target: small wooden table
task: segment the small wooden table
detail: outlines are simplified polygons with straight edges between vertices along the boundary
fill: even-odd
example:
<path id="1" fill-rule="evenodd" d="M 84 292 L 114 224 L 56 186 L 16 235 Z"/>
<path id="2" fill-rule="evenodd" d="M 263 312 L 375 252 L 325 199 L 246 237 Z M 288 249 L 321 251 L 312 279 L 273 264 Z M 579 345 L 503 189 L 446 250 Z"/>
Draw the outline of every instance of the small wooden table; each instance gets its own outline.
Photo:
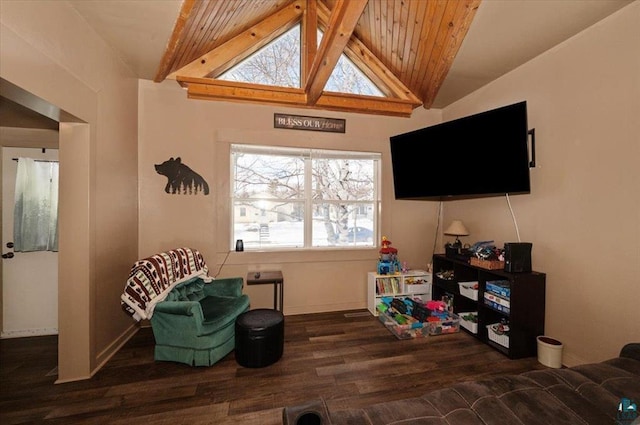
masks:
<path id="1" fill-rule="evenodd" d="M 283 276 L 281 271 L 261 271 L 257 272 L 251 272 L 247 274 L 247 285 L 274 284 L 274 310 L 283 311 Z M 278 288 L 279 290 L 279 298 L 278 295 Z"/>

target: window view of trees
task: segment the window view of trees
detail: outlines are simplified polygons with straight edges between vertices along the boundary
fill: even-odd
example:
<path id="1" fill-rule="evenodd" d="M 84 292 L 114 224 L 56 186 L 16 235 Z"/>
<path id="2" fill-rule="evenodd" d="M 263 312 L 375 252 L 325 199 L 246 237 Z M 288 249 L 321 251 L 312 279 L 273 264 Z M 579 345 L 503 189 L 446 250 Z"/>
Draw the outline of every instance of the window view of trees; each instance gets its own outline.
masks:
<path id="1" fill-rule="evenodd" d="M 299 88 L 301 84 L 300 77 L 300 24 L 293 28 L 248 58 L 217 78 L 224 80 L 245 82 L 277 86 Z M 383 96 L 382 92 L 343 54 L 340 58 L 325 87 L 327 91 L 377 96 Z M 321 40 L 322 32 L 318 30 L 318 44 Z"/>
<path id="2" fill-rule="evenodd" d="M 377 206 L 379 154 L 297 149 L 282 150 L 243 145 L 233 145 L 233 240 L 243 239 L 245 248 L 322 247 L 374 246 L 376 239 L 376 216 Z"/>
<path id="3" fill-rule="evenodd" d="M 300 27 L 296 26 L 266 46 L 217 78 L 224 80 L 245 82 L 286 87 L 300 87 Z"/>
<path id="4" fill-rule="evenodd" d="M 243 239 L 245 248 L 296 247 L 302 248 L 323 247 L 374 246 L 377 240 L 376 232 L 379 154 L 296 149 L 263 148 L 244 145 L 232 145 L 233 163 L 233 240 Z M 297 88 L 301 86 L 300 59 L 300 26 L 299 24 L 219 77 L 224 80 Z M 325 87 L 326 91 L 378 96 L 384 95 L 343 53 Z M 317 39 L 320 44 L 322 35 L 319 30 Z"/>

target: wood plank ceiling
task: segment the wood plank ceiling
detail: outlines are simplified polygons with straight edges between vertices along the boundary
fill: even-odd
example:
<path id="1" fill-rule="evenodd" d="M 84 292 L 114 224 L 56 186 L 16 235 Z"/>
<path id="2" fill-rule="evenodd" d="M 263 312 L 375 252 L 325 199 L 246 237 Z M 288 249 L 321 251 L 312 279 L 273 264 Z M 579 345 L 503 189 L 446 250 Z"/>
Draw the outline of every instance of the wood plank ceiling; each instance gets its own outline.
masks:
<path id="1" fill-rule="evenodd" d="M 416 107 L 430 108 L 465 37 L 481 0 L 185 0 L 155 78 L 156 83 L 171 78 L 186 88 L 189 98 L 274 104 L 321 109 L 408 117 Z M 216 80 L 218 76 L 299 23 L 302 25 L 301 68 L 301 88 L 292 88 Z M 323 88 L 342 52 L 382 90 L 386 97 L 367 96 L 323 91 Z M 325 31 L 321 43 L 317 47 L 316 28 Z"/>

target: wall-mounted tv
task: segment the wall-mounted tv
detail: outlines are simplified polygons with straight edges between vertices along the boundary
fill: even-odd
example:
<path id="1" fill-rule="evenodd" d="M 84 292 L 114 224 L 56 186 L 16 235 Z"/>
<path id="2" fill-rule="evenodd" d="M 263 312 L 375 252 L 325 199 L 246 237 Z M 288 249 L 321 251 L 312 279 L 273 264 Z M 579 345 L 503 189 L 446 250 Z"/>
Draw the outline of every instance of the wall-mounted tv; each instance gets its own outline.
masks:
<path id="1" fill-rule="evenodd" d="M 526 101 L 517 103 L 406 133 L 390 137 L 390 144 L 395 194 L 395 199 L 434 200 L 460 199 L 515 194 L 530 193 L 527 111 Z"/>

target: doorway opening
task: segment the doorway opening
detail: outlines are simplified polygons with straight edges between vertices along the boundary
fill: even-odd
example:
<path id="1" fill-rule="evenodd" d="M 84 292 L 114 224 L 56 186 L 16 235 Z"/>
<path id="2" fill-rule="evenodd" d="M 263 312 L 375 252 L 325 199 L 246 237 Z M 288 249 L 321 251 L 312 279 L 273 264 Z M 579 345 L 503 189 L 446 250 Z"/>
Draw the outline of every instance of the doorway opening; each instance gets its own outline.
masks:
<path id="1" fill-rule="evenodd" d="M 35 149 L 42 154 L 43 148 L 46 153 L 64 158 L 64 153 L 71 150 L 70 146 L 74 146 L 85 155 L 88 151 L 89 139 L 88 124 L 54 105 L 11 83 L 0 77 L 0 145 L 5 149 Z M 34 325 L 30 324 L 26 328 L 32 330 L 25 333 L 15 332 L 4 336 L 15 337 L 58 333 L 56 353 L 49 353 L 45 358 L 56 358 L 56 363 L 51 366 L 52 373 L 57 372 L 57 368 L 68 369 L 69 360 L 65 361 L 66 357 L 73 358 L 81 351 L 80 357 L 87 357 L 86 347 L 76 348 L 70 341 L 78 336 L 62 336 L 70 332 L 64 330 L 69 321 L 61 321 L 56 313 L 64 311 L 66 292 L 57 286 L 59 271 L 67 269 L 62 258 L 56 260 L 53 273 L 56 284 L 55 292 L 47 295 L 51 304 L 55 305 L 55 317 L 54 321 L 50 308 L 47 324 Z M 64 191 L 72 194 L 76 191 L 75 184 L 67 184 L 86 177 L 86 169 L 89 165 L 83 162 L 84 167 L 77 171 L 81 176 L 77 176 L 76 171 L 70 169 L 67 181 L 60 181 L 60 194 Z M 12 322 L 5 323 L 5 310 L 13 300 L 5 298 L 5 277 L 0 280 L 0 329 L 10 331 L 9 326 L 13 326 Z M 85 213 L 85 207 L 74 202 L 67 202 L 67 208 L 60 208 L 60 221 L 67 217 L 70 211 L 76 210 Z M 5 160 L 13 162 L 13 158 L 21 155 L 16 153 L 4 155 L 0 162 L 2 181 L 0 188 L 4 193 L 5 180 L 4 176 Z M 0 237 L 3 241 L 2 252 L 7 253 L 6 242 L 10 242 L 12 231 L 8 232 L 0 225 Z M 69 135 L 70 125 L 83 124 L 81 133 Z M 0 259 L 0 276 L 4 276 L 4 269 L 8 261 L 16 259 L 17 252 L 13 259 Z M 1 207 L 0 213 L 4 222 L 5 207 Z M 63 247 L 54 255 L 59 256 L 65 248 Z M 69 231 L 59 233 L 69 238 Z M 68 135 L 61 137 L 63 127 Z M 34 298 L 21 292 L 23 298 Z M 65 166 L 62 160 L 59 165 Z"/>
<path id="2" fill-rule="evenodd" d="M 31 158 L 38 161 L 58 161 L 58 149 L 46 149 L 11 147 L 2 147 L 2 267 L 3 313 L 1 338 L 12 338 L 58 334 L 58 251 L 41 250 L 26 252 L 17 252 L 14 248 L 14 231 L 16 219 L 14 215 L 15 193 L 18 162 L 14 159 L 23 158 Z M 35 214 L 31 211 L 25 211 L 25 215 L 33 217 Z"/>

